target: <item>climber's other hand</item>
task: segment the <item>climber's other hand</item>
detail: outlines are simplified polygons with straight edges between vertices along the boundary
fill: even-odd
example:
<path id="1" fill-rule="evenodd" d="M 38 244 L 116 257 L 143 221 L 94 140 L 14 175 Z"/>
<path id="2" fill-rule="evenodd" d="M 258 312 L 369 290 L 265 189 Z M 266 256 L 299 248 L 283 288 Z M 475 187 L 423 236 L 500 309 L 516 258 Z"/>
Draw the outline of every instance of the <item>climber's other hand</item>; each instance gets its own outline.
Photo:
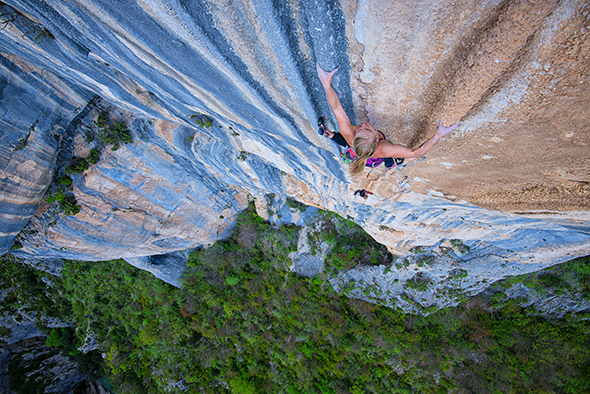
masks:
<path id="1" fill-rule="evenodd" d="M 460 121 L 457 122 L 449 126 L 444 126 L 442 122 L 443 121 L 439 121 L 439 125 L 434 137 L 434 138 L 438 140 L 440 138 L 446 135 L 455 129 L 460 123 Z"/>
<path id="2" fill-rule="evenodd" d="M 316 67 L 318 75 L 319 78 L 323 85 L 325 89 L 326 88 L 330 86 L 333 75 L 335 74 L 338 69 L 335 69 L 330 72 L 328 72 L 322 69 L 319 65 L 319 63 L 316 63 Z"/>

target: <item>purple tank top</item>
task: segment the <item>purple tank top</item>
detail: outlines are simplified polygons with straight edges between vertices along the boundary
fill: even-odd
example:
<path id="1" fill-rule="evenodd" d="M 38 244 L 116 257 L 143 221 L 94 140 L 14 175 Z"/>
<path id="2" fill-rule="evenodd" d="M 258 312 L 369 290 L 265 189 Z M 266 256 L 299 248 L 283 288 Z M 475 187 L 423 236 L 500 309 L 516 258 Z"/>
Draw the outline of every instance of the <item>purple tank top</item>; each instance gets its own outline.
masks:
<path id="1" fill-rule="evenodd" d="M 368 158 L 365 166 L 368 167 L 376 167 L 380 165 L 384 162 L 385 159 L 383 158 Z M 382 137 L 378 140 L 380 141 L 385 139 L 385 135 L 380 131 L 378 131 L 381 135 Z"/>

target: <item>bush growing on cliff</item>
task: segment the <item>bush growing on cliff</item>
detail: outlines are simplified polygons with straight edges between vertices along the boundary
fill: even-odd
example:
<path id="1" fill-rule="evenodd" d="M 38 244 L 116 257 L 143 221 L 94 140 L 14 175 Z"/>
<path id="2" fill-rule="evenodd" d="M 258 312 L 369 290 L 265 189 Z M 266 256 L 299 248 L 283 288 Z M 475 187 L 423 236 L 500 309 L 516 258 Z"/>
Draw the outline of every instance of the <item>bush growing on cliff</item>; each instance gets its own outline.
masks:
<path id="1" fill-rule="evenodd" d="M 58 202 L 60 208 L 64 211 L 66 215 L 76 215 L 80 210 L 82 208 L 78 205 L 74 195 L 72 194 L 70 189 L 68 194 L 64 194 L 61 190 L 57 190 L 55 193 L 47 197 L 46 200 L 49 203 Z M 62 180 L 65 185 L 66 180 Z M 71 186 L 71 179 L 69 184 Z"/>
<path id="2" fill-rule="evenodd" d="M 72 159 L 67 167 L 64 171 L 67 175 L 80 174 L 89 169 L 91 164 L 97 164 L 100 159 L 101 153 L 100 149 L 94 148 L 89 153 L 88 157 L 84 158 L 80 157 L 76 157 L 72 158 Z"/>
<path id="3" fill-rule="evenodd" d="M 89 156 L 87 158 L 75 157 L 72 159 L 64 171 L 66 175 L 62 175 L 57 181 L 57 187 L 54 193 L 50 194 L 46 199 L 49 204 L 57 201 L 61 209 L 63 209 L 66 215 L 75 215 L 80 211 L 81 207 L 78 205 L 72 190 L 73 188 L 73 182 L 69 175 L 76 174 L 80 174 L 89 169 L 90 165 L 98 163 L 101 153 L 99 149 L 94 148 L 90 152 Z"/>
<path id="4" fill-rule="evenodd" d="M 95 148 L 93 150 L 92 148 L 89 155 L 87 158 L 88 163 L 93 164 L 97 164 L 100 159 L 101 153 L 99 149 Z"/>
<path id="5" fill-rule="evenodd" d="M 85 171 L 89 168 L 89 163 L 85 158 L 75 157 L 74 157 L 68 166 L 65 170 L 66 175 L 71 175 L 75 173 L 81 173 Z"/>
<path id="6" fill-rule="evenodd" d="M 291 197 L 287 197 L 286 200 L 286 205 L 295 210 L 299 210 L 301 212 L 305 212 L 307 208 L 307 206 L 305 204 L 301 203 L 295 199 Z"/>
<path id="7" fill-rule="evenodd" d="M 93 122 L 100 128 L 105 128 L 107 125 L 107 113 L 103 112 L 102 112 L 98 114 L 97 119 Z"/>
<path id="8" fill-rule="evenodd" d="M 132 136 L 130 131 L 124 123 L 120 122 L 116 122 L 109 126 L 98 131 L 98 135 L 102 142 L 106 144 L 112 144 L 111 150 L 115 151 L 120 147 L 120 143 L 128 144 L 133 142 Z"/>
<path id="9" fill-rule="evenodd" d="M 122 142 L 126 144 L 134 142 L 130 131 L 123 122 L 115 122 L 109 126 L 108 123 L 108 114 L 105 112 L 100 112 L 94 122 L 98 129 L 96 133 L 100 140 L 105 144 L 112 144 L 111 150 L 116 151 Z M 100 151 L 96 149 L 96 152 L 90 154 L 89 160 L 93 165 L 92 160 L 96 160 L 96 156 L 100 157 Z M 87 137 L 88 144 L 94 140 L 94 136 L 90 133 Z"/>
<path id="10" fill-rule="evenodd" d="M 13 149 L 13 151 L 18 151 L 23 150 L 26 146 L 30 135 L 30 131 L 24 138 L 19 139 L 19 140 L 17 144 Z"/>
<path id="11" fill-rule="evenodd" d="M 189 116 L 189 118 L 194 120 L 196 124 L 200 127 L 209 128 L 213 126 L 213 119 L 204 114 L 200 113 L 201 114 L 193 114 Z"/>

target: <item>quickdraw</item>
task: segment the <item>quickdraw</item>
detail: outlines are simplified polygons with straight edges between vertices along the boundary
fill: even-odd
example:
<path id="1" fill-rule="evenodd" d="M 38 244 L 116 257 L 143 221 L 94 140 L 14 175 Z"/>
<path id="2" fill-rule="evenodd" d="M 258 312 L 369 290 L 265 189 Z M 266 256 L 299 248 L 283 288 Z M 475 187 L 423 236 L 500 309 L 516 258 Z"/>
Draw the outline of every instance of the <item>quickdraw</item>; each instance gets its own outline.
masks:
<path id="1" fill-rule="evenodd" d="M 407 182 L 408 177 L 406 174 L 401 181 L 398 181 L 398 185 L 399 184 L 402 191 L 403 192 L 405 192 L 405 186 L 407 185 L 408 181 Z"/>
<path id="2" fill-rule="evenodd" d="M 368 196 L 374 193 L 371 193 L 373 192 L 363 189 L 359 189 L 354 192 L 355 197 L 357 194 L 359 195 L 366 200 L 367 200 Z"/>
<path id="3" fill-rule="evenodd" d="M 375 167 L 374 163 L 371 167 L 371 168 L 369 172 L 366 177 L 368 178 L 371 174 L 372 175 L 374 167 Z"/>

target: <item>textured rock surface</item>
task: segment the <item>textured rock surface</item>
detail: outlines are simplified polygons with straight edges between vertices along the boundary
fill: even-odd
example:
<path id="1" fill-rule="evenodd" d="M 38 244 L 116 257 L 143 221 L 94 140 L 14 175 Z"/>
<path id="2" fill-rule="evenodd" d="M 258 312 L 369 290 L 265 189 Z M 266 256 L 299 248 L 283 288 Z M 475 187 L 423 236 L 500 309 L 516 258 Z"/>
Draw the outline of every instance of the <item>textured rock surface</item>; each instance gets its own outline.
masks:
<path id="1" fill-rule="evenodd" d="M 8 393 L 14 393 L 8 389 L 8 379 L 7 372 L 9 363 L 13 363 L 12 367 L 27 378 L 28 388 L 34 387 L 47 393 L 71 393 L 88 377 L 78 371 L 78 365 L 67 357 L 61 354 L 54 348 L 45 346 L 45 337 L 23 339 L 17 343 L 5 346 L 0 353 L 0 386 Z M 103 392 L 98 390 L 89 392 Z"/>
<path id="2" fill-rule="evenodd" d="M 507 276 L 539 271 L 551 263 L 551 256 L 560 256 L 584 239 L 573 240 L 568 238 L 572 233 L 558 225 L 549 230 L 542 222 L 522 219 L 516 216 L 512 219 L 521 225 L 521 230 L 517 235 L 505 238 L 510 241 L 504 244 L 498 241 L 499 236 L 495 236 L 493 242 L 478 240 L 442 239 L 434 246 L 414 246 L 402 256 L 396 256 L 385 264 L 359 264 L 351 269 L 336 269 L 332 260 L 326 273 L 328 280 L 336 290 L 350 297 L 389 306 L 406 312 L 427 314 L 439 309 L 457 305 L 471 295 L 485 292 L 489 295 L 500 291 L 489 286 Z M 302 276 L 312 277 L 326 270 L 325 261 L 328 254 L 332 251 L 329 243 L 320 241 L 324 232 L 330 233 L 336 228 L 345 229 L 344 220 L 334 216 L 318 215 L 308 222 L 298 234 L 298 250 L 289 254 L 292 261 L 290 269 Z M 568 312 L 576 313 L 585 312 L 590 305 L 582 294 L 568 291 L 564 293 L 548 287 L 549 293 L 545 289 L 538 291 L 520 283 L 503 286 L 505 298 L 519 299 L 521 304 L 527 306 L 534 305 L 541 314 L 562 318 Z M 546 247 L 529 243 L 538 237 L 542 237 Z M 393 233 L 387 226 L 380 226 L 379 233 Z M 499 231 L 510 223 L 495 226 Z M 555 245 L 562 245 L 562 251 L 555 249 Z M 559 277 L 561 273 L 549 273 Z"/>
<path id="3" fill-rule="evenodd" d="M 0 57 L 1 76 L 0 81 L 0 111 L 2 112 L 0 142 L 0 250 L 6 250 L 12 245 L 14 238 L 33 216 L 39 205 L 51 180 L 58 153 L 59 141 L 59 133 L 63 132 L 75 115 L 75 102 L 82 104 L 91 97 L 88 93 L 83 97 L 61 97 L 49 87 L 40 75 L 44 71 L 19 59 L 13 59 L 18 63 L 13 63 L 9 57 Z"/>
<path id="4" fill-rule="evenodd" d="M 447 124 L 462 119 L 462 125 L 450 138 L 442 140 L 423 163 L 410 169 L 409 186 L 415 191 L 426 193 L 432 190 L 451 199 L 460 198 L 488 208 L 515 212 L 545 210 L 565 211 L 579 209 L 588 210 L 589 195 L 588 144 L 590 126 L 587 119 L 590 91 L 588 61 L 590 53 L 589 11 L 587 2 L 525 1 L 473 1 L 451 2 L 427 1 L 418 5 L 412 2 L 383 2 L 357 1 L 344 6 L 348 17 L 356 22 L 347 31 L 351 48 L 352 84 L 359 121 L 369 120 L 390 138 L 415 147 L 435 130 L 438 117 Z M 384 180 L 369 180 L 369 186 L 383 192 L 393 180 L 389 177 Z"/>
<path id="5" fill-rule="evenodd" d="M 527 272 L 590 252 L 587 218 L 582 217 L 589 208 L 589 94 L 589 7 L 585 1 L 482 1 L 371 2 L 366 0 L 270 2 L 266 0 L 225 2 L 148 0 L 117 2 L 112 1 L 10 0 L 0 7 L 0 58 L 2 62 L 2 165 L 0 251 L 5 253 L 20 230 L 21 257 L 99 260 L 123 257 L 174 283 L 181 274 L 177 259 L 167 269 L 157 263 L 167 259 L 151 257 L 210 244 L 230 232 L 234 216 L 252 199 L 275 222 L 306 220 L 305 215 L 289 218 L 283 206 L 286 195 L 355 220 L 394 253 L 405 254 L 416 245 L 436 246 L 444 239 L 460 239 L 479 253 L 467 265 L 481 278 L 495 279 L 506 275 Z M 333 83 L 352 121 L 370 120 L 393 141 L 415 146 L 432 133 L 439 117 L 446 123 L 464 119 L 460 129 L 437 144 L 425 160 L 385 174 L 381 168 L 349 180 L 334 146 L 314 131 L 317 117 L 331 115 L 314 69 L 316 60 L 326 69 L 339 68 Z M 84 140 L 101 110 L 109 112 L 109 121 L 123 121 L 129 126 L 135 141 L 114 151 L 105 149 L 99 162 L 83 173 L 73 175 L 73 190 L 81 211 L 72 217 L 43 202 L 43 194 L 74 156 L 86 156 L 93 144 Z M 366 202 L 352 194 L 360 187 L 375 192 Z M 542 220 L 509 213 L 533 214 L 544 213 Z M 85 106 L 95 94 L 103 98 Z M 22 150 L 17 148 L 21 139 L 28 141 Z M 443 271 L 451 271 L 455 263 L 449 262 Z"/>

